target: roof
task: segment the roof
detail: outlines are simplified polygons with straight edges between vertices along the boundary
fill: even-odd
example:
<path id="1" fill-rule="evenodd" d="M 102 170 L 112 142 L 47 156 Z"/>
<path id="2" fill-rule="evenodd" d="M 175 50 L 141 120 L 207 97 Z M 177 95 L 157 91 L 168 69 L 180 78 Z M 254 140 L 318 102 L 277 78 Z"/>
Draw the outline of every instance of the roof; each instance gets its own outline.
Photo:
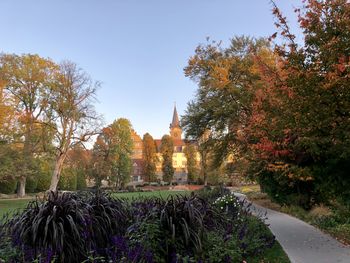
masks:
<path id="1" fill-rule="evenodd" d="M 172 123 L 170 124 L 170 128 L 179 127 L 180 127 L 180 124 L 178 115 L 176 107 L 176 106 L 175 104 L 174 109 Z"/>

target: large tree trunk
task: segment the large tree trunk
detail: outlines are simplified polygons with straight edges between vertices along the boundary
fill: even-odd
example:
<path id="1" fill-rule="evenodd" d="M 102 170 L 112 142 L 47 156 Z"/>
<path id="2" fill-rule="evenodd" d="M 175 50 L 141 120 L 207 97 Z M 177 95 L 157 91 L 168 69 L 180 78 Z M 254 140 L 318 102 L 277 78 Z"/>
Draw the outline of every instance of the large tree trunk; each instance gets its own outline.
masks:
<path id="1" fill-rule="evenodd" d="M 18 189 L 17 196 L 21 198 L 25 196 L 25 192 L 26 178 L 25 176 L 21 176 L 19 179 L 19 185 Z"/>
<path id="2" fill-rule="evenodd" d="M 57 191 L 57 188 L 61 173 L 63 166 L 64 161 L 66 157 L 66 154 L 61 153 L 56 159 L 55 166 L 52 176 L 49 191 Z"/>

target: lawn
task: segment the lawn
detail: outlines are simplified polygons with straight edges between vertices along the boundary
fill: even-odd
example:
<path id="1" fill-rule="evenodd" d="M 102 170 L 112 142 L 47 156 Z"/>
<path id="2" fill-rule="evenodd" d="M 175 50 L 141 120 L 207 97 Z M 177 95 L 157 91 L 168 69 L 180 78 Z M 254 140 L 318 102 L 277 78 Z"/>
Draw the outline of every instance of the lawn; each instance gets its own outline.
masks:
<path id="1" fill-rule="evenodd" d="M 9 199 L 4 199 L 0 200 L 0 218 L 5 214 L 8 212 L 12 212 L 16 210 L 17 209 L 21 209 L 25 207 L 31 199 L 20 199 L 16 200 L 12 199 L 8 200 Z"/>

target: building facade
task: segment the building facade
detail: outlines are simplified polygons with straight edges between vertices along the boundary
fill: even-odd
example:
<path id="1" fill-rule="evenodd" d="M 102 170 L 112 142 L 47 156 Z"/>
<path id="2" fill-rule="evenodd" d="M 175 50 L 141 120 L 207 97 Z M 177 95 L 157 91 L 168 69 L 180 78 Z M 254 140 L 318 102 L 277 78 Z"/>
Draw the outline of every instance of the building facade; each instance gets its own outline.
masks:
<path id="1" fill-rule="evenodd" d="M 186 183 L 187 181 L 187 159 L 184 151 L 186 147 L 190 142 L 186 141 L 182 138 L 182 130 L 180 124 L 179 117 L 175 105 L 174 109 L 172 121 L 170 125 L 170 135 L 173 140 L 174 146 L 173 160 L 174 174 L 173 181 L 179 184 Z M 142 171 L 143 167 L 142 158 L 142 138 L 133 131 L 134 150 L 132 155 L 133 171 L 131 176 L 133 182 L 144 182 L 144 176 Z M 160 151 L 161 143 L 161 139 L 155 139 L 157 150 L 158 162 L 156 165 L 156 173 L 158 181 L 162 181 L 162 157 Z M 199 153 L 197 155 L 197 162 L 199 163 L 200 160 Z"/>

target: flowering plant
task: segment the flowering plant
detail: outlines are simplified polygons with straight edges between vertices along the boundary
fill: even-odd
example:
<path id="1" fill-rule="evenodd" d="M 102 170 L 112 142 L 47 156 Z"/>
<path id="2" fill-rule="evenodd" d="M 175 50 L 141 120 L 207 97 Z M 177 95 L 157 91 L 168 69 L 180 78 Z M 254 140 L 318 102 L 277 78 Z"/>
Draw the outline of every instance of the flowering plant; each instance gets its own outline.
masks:
<path id="1" fill-rule="evenodd" d="M 214 205 L 215 205 L 223 211 L 231 215 L 235 218 L 239 217 L 241 214 L 241 205 L 237 198 L 232 194 L 228 194 L 218 198 L 214 201 Z"/>

